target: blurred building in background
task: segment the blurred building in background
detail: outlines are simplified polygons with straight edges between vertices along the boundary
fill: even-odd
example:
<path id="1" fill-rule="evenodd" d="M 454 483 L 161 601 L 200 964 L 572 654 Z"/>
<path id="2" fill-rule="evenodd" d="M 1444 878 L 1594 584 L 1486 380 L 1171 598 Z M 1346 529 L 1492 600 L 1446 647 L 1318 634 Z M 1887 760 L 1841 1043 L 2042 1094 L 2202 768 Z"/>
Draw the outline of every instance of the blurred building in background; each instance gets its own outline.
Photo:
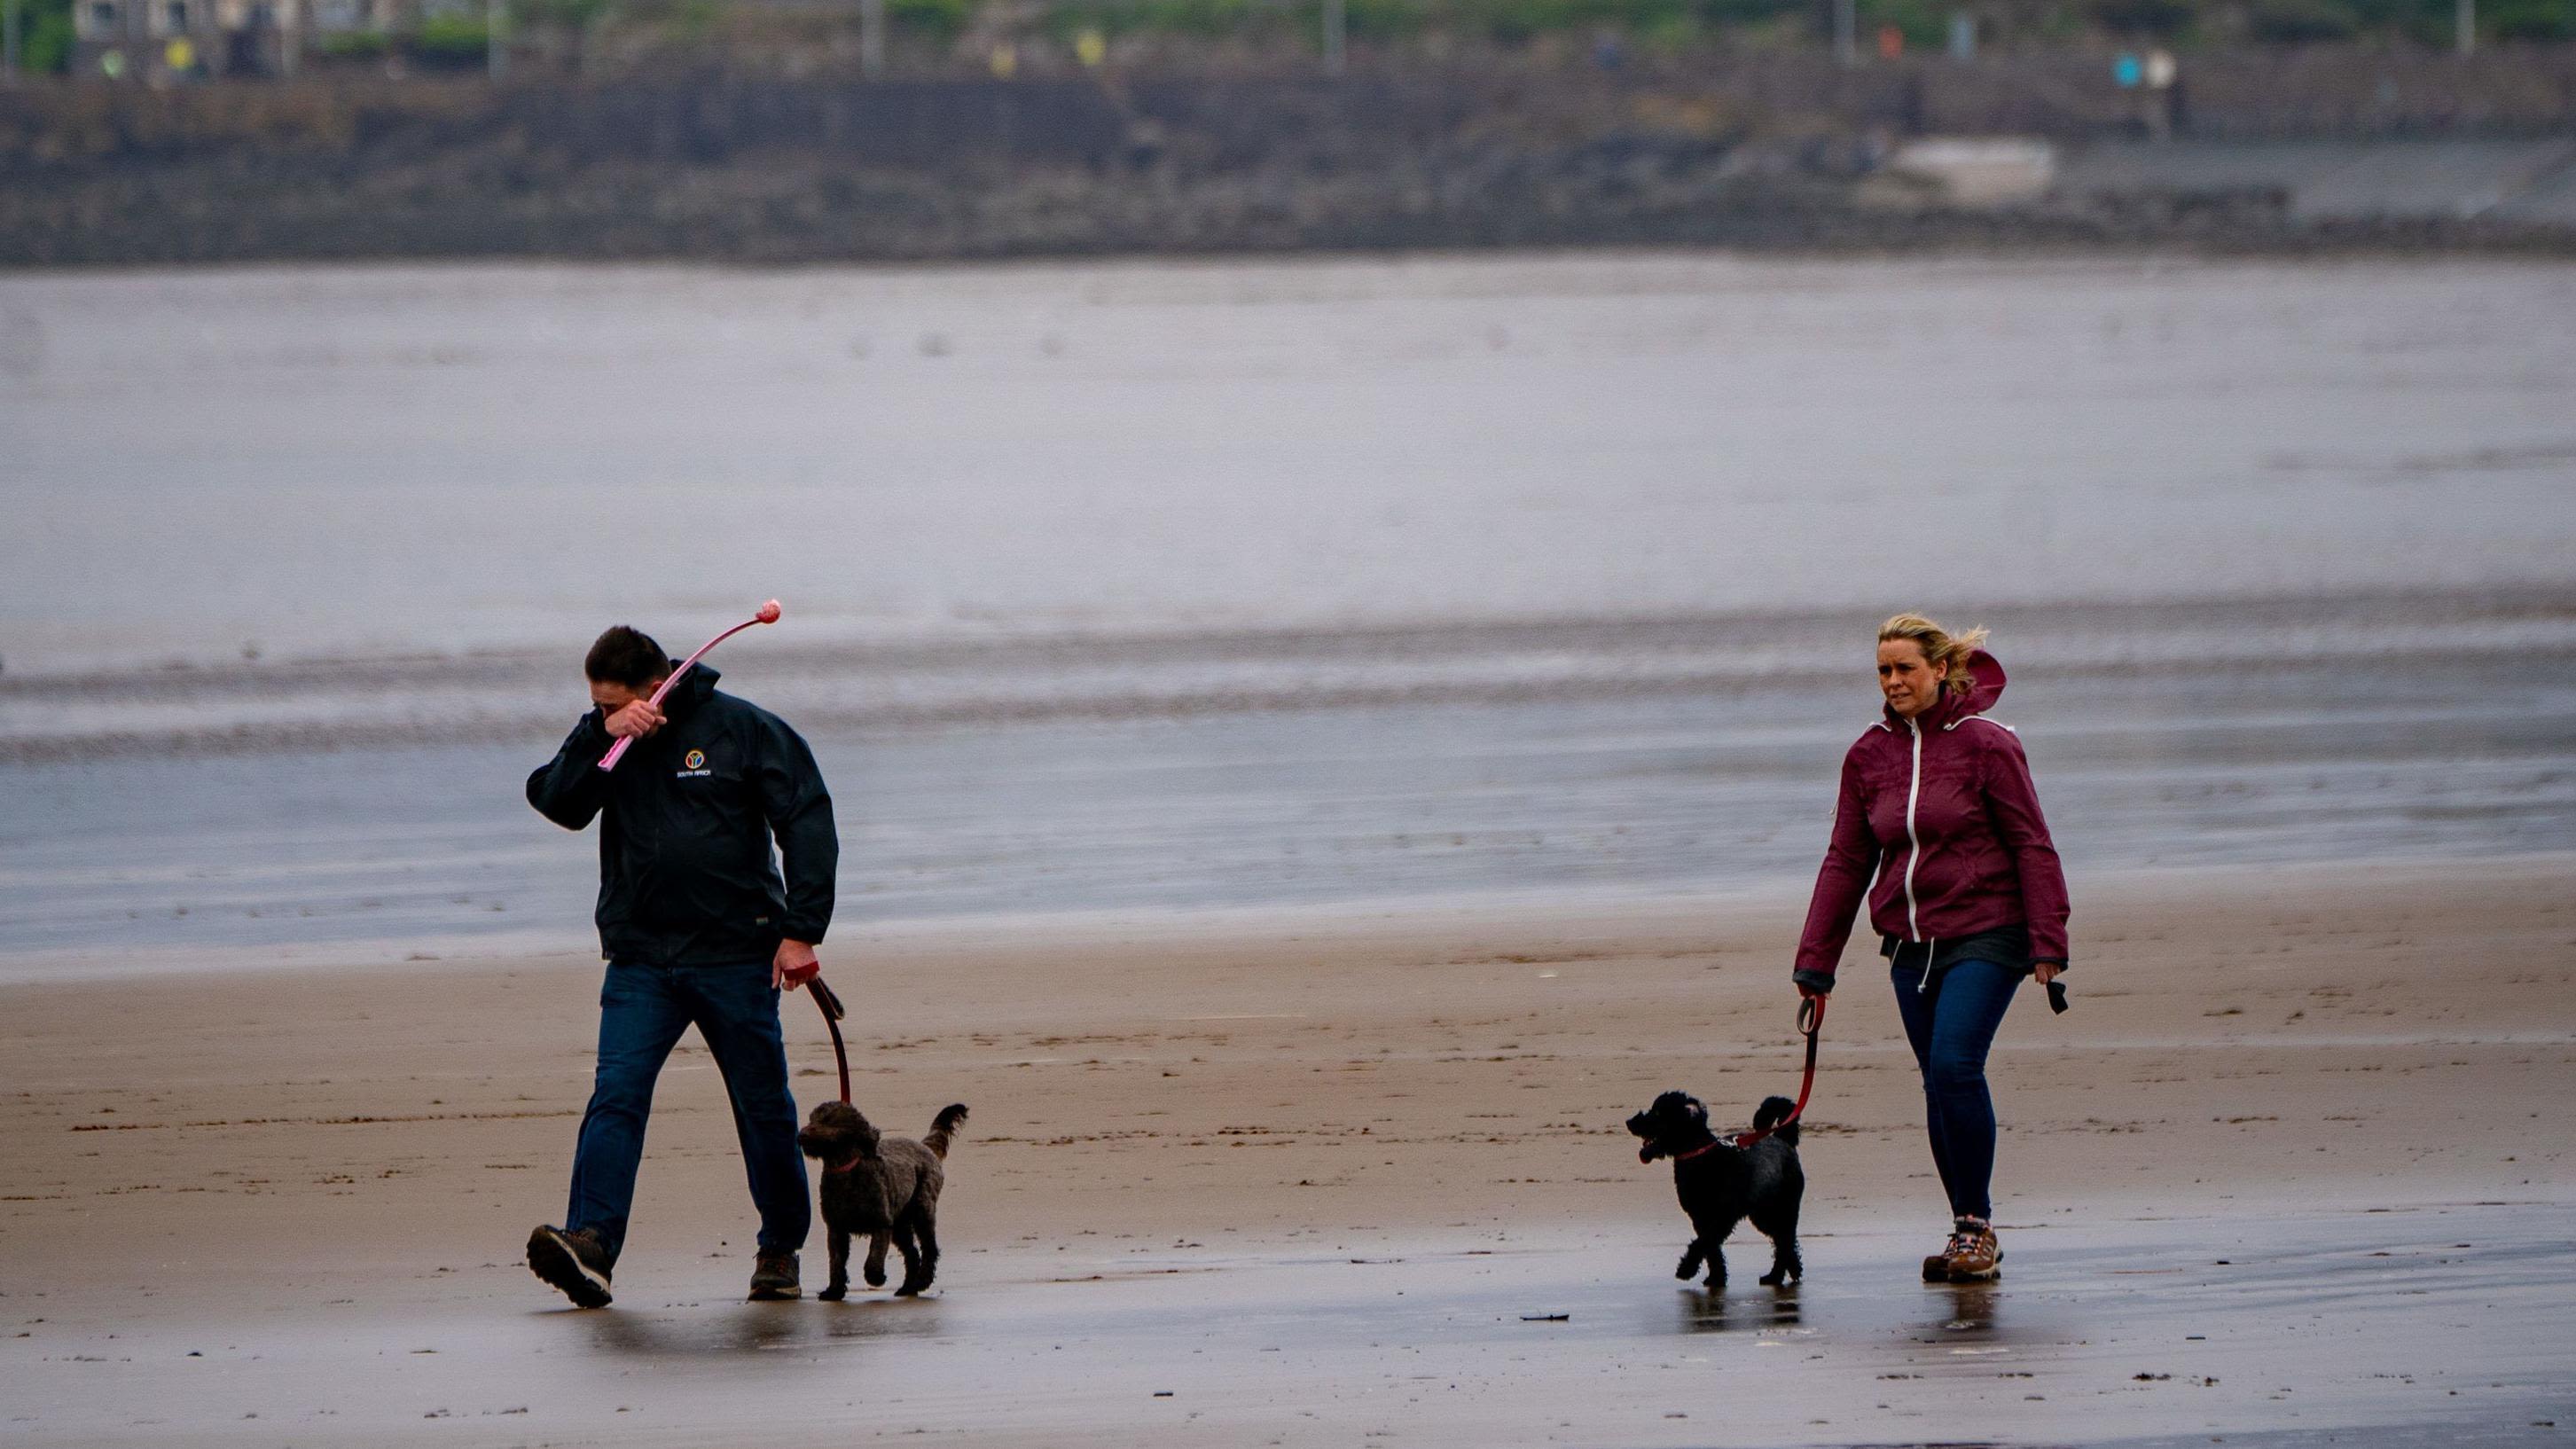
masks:
<path id="1" fill-rule="evenodd" d="M 483 61 L 490 7 L 481 0 L 76 0 L 72 13 L 74 44 L 67 68 L 74 76 L 111 79 L 287 78 L 318 64 L 395 61 L 422 60 L 469 65 Z"/>
<path id="2" fill-rule="evenodd" d="M 73 73 L 113 78 L 289 74 L 293 68 L 295 37 L 313 32 L 318 15 L 310 14 L 304 0 L 78 0 L 74 10 Z M 389 9 L 393 0 L 334 0 L 323 8 L 341 31 L 363 30 L 375 16 L 363 12 L 379 5 Z"/>
<path id="3" fill-rule="evenodd" d="M 2304 54 L 2473 54 L 2498 44 L 2518 48 L 2576 43 L 2576 0 L 17 0 L 21 68 L 109 79 L 174 75 L 293 76 L 312 64 L 442 70 L 524 59 L 538 70 L 752 72 L 795 79 L 835 71 L 1026 76 L 1120 69 L 1317 67 L 1331 75 L 1373 67 L 1493 63 L 1624 71 L 1703 59 L 1825 53 L 1847 69 L 1913 65 L 1928 58 L 1958 69 L 2081 54 L 2097 71 L 2113 55 L 2152 124 L 2180 97 L 2173 78 L 2211 53 L 2295 49 Z"/>

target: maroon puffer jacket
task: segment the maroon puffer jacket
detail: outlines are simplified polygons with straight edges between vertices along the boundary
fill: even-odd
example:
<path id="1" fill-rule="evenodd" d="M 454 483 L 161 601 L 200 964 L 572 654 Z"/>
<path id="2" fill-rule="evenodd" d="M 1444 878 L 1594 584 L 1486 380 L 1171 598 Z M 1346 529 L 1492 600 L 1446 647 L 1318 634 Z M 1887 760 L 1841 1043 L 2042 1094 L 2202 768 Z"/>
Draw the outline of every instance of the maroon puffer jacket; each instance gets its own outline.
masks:
<path id="1" fill-rule="evenodd" d="M 2069 901 L 2060 863 L 2039 805 L 2021 744 L 2009 728 L 1983 717 L 2007 683 L 1999 661 L 1979 650 L 1967 664 L 1975 685 L 1964 694 L 1952 693 L 1910 722 L 1889 711 L 1846 752 L 1831 841 L 1815 887 L 1794 969 L 1830 976 L 1847 941 L 1855 909 L 1866 895 L 1873 928 L 1907 941 L 1938 941 L 2019 924 L 2027 927 L 2033 961 L 2067 961 Z"/>

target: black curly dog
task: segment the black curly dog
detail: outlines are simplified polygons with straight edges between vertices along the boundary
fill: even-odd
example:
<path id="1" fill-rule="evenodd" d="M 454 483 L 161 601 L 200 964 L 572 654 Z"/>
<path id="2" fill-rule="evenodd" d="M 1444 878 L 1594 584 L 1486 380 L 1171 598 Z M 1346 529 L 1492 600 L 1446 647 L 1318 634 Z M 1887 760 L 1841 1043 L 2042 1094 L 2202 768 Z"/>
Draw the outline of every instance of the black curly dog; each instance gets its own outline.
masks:
<path id="1" fill-rule="evenodd" d="M 1799 1127 L 1792 1122 L 1744 1149 L 1710 1131 L 1704 1104 L 1681 1091 L 1668 1091 L 1627 1121 L 1627 1130 L 1643 1140 L 1639 1160 L 1673 1157 L 1675 1190 L 1696 1234 L 1676 1268 L 1676 1278 L 1690 1280 L 1706 1260 L 1708 1288 L 1723 1288 L 1728 1275 L 1721 1245 L 1739 1221 L 1747 1219 L 1773 1242 L 1773 1268 L 1758 1281 L 1774 1287 L 1804 1274 L 1795 1234 L 1805 1183 L 1796 1148 Z M 1761 1103 L 1753 1123 L 1757 1130 L 1779 1124 L 1794 1108 L 1787 1098 L 1772 1095 Z"/>
<path id="2" fill-rule="evenodd" d="M 883 1137 L 853 1105 L 835 1101 L 816 1105 L 796 1139 L 803 1152 L 823 1163 L 819 1205 L 829 1232 L 830 1282 L 816 1297 L 825 1301 L 841 1301 L 849 1291 L 848 1260 L 854 1235 L 872 1239 L 864 1266 L 865 1282 L 875 1288 L 886 1283 L 885 1258 L 890 1239 L 900 1249 L 906 1270 L 895 1296 L 916 1296 L 932 1283 L 937 1265 L 936 1210 L 944 1179 L 943 1163 L 954 1132 L 969 1114 L 964 1104 L 950 1105 L 937 1114 L 933 1126 L 921 1141 Z"/>

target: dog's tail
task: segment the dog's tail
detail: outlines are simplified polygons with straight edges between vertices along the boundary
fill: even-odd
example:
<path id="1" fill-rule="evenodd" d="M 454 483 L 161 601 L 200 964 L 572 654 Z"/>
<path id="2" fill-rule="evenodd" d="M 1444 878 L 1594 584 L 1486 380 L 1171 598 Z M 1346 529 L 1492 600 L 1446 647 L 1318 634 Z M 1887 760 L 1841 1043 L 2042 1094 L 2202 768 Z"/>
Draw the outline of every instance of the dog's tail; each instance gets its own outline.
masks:
<path id="1" fill-rule="evenodd" d="M 1795 1109 L 1795 1105 L 1789 1098 L 1774 1095 L 1766 1098 L 1760 1105 L 1754 1118 L 1753 1127 L 1757 1131 L 1771 1128 L 1783 1122 Z M 1798 1139 L 1798 1123 L 1789 1122 L 1776 1130 L 1775 1139 L 1794 1145 Z"/>
<path id="2" fill-rule="evenodd" d="M 931 1129 L 922 1140 L 924 1145 L 943 1161 L 947 1155 L 955 1132 L 968 1116 L 968 1108 L 962 1104 L 953 1104 L 938 1112 Z"/>

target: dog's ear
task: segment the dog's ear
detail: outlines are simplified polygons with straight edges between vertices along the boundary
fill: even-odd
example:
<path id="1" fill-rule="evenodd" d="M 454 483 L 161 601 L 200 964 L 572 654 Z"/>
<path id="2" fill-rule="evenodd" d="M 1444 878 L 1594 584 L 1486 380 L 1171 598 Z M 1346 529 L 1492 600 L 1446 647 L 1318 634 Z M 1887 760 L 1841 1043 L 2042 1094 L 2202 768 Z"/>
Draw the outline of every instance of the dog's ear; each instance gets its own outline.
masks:
<path id="1" fill-rule="evenodd" d="M 1704 1104 L 1695 1098 L 1685 1098 L 1687 1113 L 1694 1126 L 1705 1127 L 1707 1120 L 1707 1112 Z"/>

